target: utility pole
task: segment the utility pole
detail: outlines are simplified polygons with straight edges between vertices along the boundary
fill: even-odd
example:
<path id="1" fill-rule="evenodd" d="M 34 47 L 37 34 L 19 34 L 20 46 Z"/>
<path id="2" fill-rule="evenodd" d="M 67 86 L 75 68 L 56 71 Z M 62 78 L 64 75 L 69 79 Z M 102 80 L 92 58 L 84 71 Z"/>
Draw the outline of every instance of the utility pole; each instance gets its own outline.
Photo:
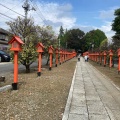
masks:
<path id="1" fill-rule="evenodd" d="M 27 18 L 28 12 L 30 8 L 30 6 L 28 2 L 28 0 L 26 0 L 23 5 L 24 6 L 22 6 L 25 12 L 25 22 L 24 33 L 26 31 L 27 23 Z M 24 39 L 24 43 L 26 43 L 26 36 Z"/>
<path id="2" fill-rule="evenodd" d="M 25 14 L 25 18 L 27 21 L 27 16 L 28 12 L 30 9 L 30 3 L 29 5 L 28 0 L 27 0 L 23 3 L 25 4 L 22 6 L 24 8 Z"/>
<path id="3" fill-rule="evenodd" d="M 25 14 L 25 19 L 27 19 L 28 11 L 32 10 L 36 11 L 36 10 L 33 6 L 30 10 L 30 3 L 29 5 L 28 0 L 27 0 L 23 3 L 25 4 L 22 6 L 24 8 Z"/>
<path id="4" fill-rule="evenodd" d="M 26 0 L 23 5 L 24 6 L 22 6 L 25 12 L 25 27 L 27 27 L 27 19 L 28 11 L 32 10 L 36 11 L 36 10 L 33 6 L 30 10 L 30 3 L 29 5 L 28 0 Z M 25 37 L 24 39 L 24 44 L 25 42 Z"/>

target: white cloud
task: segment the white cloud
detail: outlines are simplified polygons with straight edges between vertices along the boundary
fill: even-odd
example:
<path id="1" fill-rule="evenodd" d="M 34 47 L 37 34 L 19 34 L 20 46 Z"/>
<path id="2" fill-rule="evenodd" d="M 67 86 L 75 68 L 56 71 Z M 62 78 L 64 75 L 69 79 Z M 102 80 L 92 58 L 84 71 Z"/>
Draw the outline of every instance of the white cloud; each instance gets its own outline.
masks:
<path id="1" fill-rule="evenodd" d="M 47 3 L 47 4 L 43 2 L 41 5 L 41 3 L 37 3 L 37 7 L 38 5 L 40 9 L 36 9 L 39 11 L 37 12 L 41 11 L 42 15 L 40 14 L 44 22 L 48 25 L 52 25 L 55 31 L 59 31 L 60 26 L 61 26 L 62 24 L 63 28 L 68 28 L 68 29 L 75 25 L 76 19 L 76 18 L 71 15 L 70 12 L 72 10 L 72 6 L 69 4 L 60 5 L 56 3 Z M 39 23 L 38 19 L 35 21 L 38 23 Z M 36 13 L 32 16 L 36 16 L 36 19 L 37 17 L 35 14 L 37 13 L 33 12 Z M 40 17 L 39 18 L 40 20 Z"/>
<path id="2" fill-rule="evenodd" d="M 112 35 L 113 37 L 115 33 L 115 32 L 111 30 L 112 28 L 111 23 L 112 25 L 112 22 L 108 22 L 106 21 L 104 25 L 103 25 L 98 29 L 100 29 L 105 32 L 106 35 L 109 41 L 111 42 Z"/>
<path id="3" fill-rule="evenodd" d="M 100 29 L 104 31 L 104 32 L 108 32 L 111 31 L 112 27 L 111 24 L 113 23 L 106 21 L 105 24 L 100 27 Z"/>
<path id="4" fill-rule="evenodd" d="M 104 10 L 100 11 L 100 13 L 99 18 L 102 19 L 109 19 L 114 18 L 114 10 L 109 10 L 107 11 Z"/>
<path id="5" fill-rule="evenodd" d="M 78 28 L 86 33 L 90 31 L 91 30 L 93 30 L 97 28 L 94 26 L 90 26 L 86 25 L 88 26 L 84 25 L 80 24 L 82 25 L 76 25 L 71 28 L 73 29 L 77 29 Z"/>
<path id="6" fill-rule="evenodd" d="M 115 10 L 119 8 L 120 7 L 115 6 L 117 7 L 113 7 L 107 10 L 103 10 L 99 11 L 100 15 L 99 13 L 99 18 L 102 19 L 113 19 L 114 18 L 114 14 Z"/>
<path id="7" fill-rule="evenodd" d="M 6 9 L 9 8 L 15 11 L 16 11 L 16 12 L 21 14 L 24 15 L 24 11 L 22 7 L 22 3 L 23 4 L 21 1 L 23 0 L 16 1 L 18 0 L 14 0 L 14 3 L 13 1 L 6 0 L 2 1 L 1 5 L 2 4 L 1 6 L 0 4 L 0 13 L 5 14 L 3 15 L 0 14 L 1 19 L 0 20 L 0 27 L 4 29 L 8 29 L 8 25 L 7 27 L 6 22 L 10 21 L 11 20 L 17 18 L 17 16 L 21 16 L 12 11 L 8 9 Z M 9 16 L 10 18 L 9 18 L 5 16 Z M 8 7 L 6 8 L 4 6 Z M 9 19 L 11 18 L 12 18 L 13 19 Z"/>
<path id="8" fill-rule="evenodd" d="M 34 18 L 35 24 L 42 25 L 52 25 L 52 26 L 55 31 L 59 31 L 60 26 L 62 25 L 64 29 L 65 28 L 69 28 L 68 29 L 75 25 L 76 19 L 76 18 L 71 15 L 70 12 L 72 9 L 72 5 L 70 4 L 66 4 L 60 5 L 57 3 L 50 3 L 40 2 L 34 3 L 34 4 L 30 2 L 32 8 L 33 4 L 36 9 L 36 11 L 29 10 L 31 11 L 28 12 L 28 16 L 30 16 Z M 2 4 L 7 6 L 7 7 L 12 9 L 17 12 L 23 15 L 24 15 L 24 9 L 22 7 L 24 1 L 22 0 L 16 1 L 18 0 L 14 0 L 8 1 L 10 0 L 4 0 L 2 3 Z M 17 18 L 18 15 L 15 13 L 1 6 L 0 5 L 0 9 L 1 13 L 6 14 L 6 15 L 11 17 L 12 18 Z M 12 20 L 4 16 L 0 15 L 1 16 L 0 23 L 0 27 L 4 28 L 2 29 L 6 29 L 9 27 L 4 23 L 7 21 L 8 21 Z"/>

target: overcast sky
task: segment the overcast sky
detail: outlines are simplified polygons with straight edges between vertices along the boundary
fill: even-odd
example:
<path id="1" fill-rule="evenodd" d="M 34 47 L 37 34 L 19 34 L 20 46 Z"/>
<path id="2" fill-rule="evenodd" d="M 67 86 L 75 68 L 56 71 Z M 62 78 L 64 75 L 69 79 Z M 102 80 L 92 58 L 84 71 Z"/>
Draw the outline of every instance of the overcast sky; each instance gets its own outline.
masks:
<path id="1" fill-rule="evenodd" d="M 62 25 L 64 29 L 66 29 L 79 28 L 79 29 L 84 31 L 85 33 L 90 31 L 91 30 L 95 29 L 99 29 L 105 32 L 106 36 L 109 38 L 115 34 L 113 33 L 115 32 L 111 31 L 111 26 L 112 22 L 114 19 L 114 10 L 120 8 L 120 0 L 28 0 L 31 7 L 32 8 L 33 6 L 36 10 L 37 11 L 30 10 L 28 13 L 28 17 L 30 17 L 30 16 L 34 18 L 35 24 L 42 25 L 51 25 L 56 32 L 58 32 L 61 25 Z M 21 15 L 19 15 L 2 6 L 3 5 L 19 13 L 20 14 L 24 15 L 24 10 L 22 7 L 23 3 L 24 5 L 25 0 L 0 0 L 0 23 L 0 27 L 4 29 L 8 29 L 8 27 L 5 22 L 12 20 L 13 19 L 9 19 L 12 18 L 14 19 Z M 3 14 L 9 16 L 10 18 L 7 17 L 2 15 L 1 14 Z"/>

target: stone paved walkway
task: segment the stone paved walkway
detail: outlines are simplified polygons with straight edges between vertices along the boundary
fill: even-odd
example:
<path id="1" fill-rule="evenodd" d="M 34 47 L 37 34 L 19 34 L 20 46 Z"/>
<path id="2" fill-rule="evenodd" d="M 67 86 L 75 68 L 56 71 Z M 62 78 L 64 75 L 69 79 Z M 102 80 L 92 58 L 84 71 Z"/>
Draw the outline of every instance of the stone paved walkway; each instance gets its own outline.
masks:
<path id="1" fill-rule="evenodd" d="M 66 106 L 62 120 L 120 120 L 120 92 L 115 85 L 111 82 L 109 78 L 102 74 L 91 65 L 90 66 L 89 62 L 85 62 L 83 58 L 81 58 L 80 62 L 77 62 L 76 69 L 74 73 L 74 74 L 70 90 Z"/>

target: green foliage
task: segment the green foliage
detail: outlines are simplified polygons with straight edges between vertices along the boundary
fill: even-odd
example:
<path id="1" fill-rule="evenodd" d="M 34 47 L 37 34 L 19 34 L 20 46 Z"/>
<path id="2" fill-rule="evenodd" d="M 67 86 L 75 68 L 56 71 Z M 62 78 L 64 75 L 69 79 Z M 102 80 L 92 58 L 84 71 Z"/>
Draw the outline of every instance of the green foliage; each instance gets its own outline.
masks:
<path id="1" fill-rule="evenodd" d="M 76 51 L 79 50 L 85 51 L 85 44 L 84 37 L 85 33 L 79 29 L 73 29 L 66 31 L 66 32 L 64 36 L 67 43 L 67 48 L 70 49 L 75 49 Z"/>
<path id="2" fill-rule="evenodd" d="M 116 10 L 115 9 L 114 15 L 116 16 L 114 20 L 113 19 L 112 30 L 115 31 L 115 34 L 112 38 L 113 43 L 112 46 L 113 49 L 116 50 L 119 48 L 120 48 L 120 8 Z"/>
<path id="3" fill-rule="evenodd" d="M 62 26 L 61 25 L 60 29 L 59 33 L 60 32 L 59 36 L 62 37 L 60 36 L 64 36 L 64 30 Z"/>
<path id="4" fill-rule="evenodd" d="M 100 45 L 100 50 L 103 51 L 108 49 L 108 39 L 106 39 L 102 41 Z"/>
<path id="5" fill-rule="evenodd" d="M 112 30 L 116 32 L 116 34 L 120 34 L 120 8 L 116 10 L 115 11 L 114 15 L 116 16 L 114 20 L 113 19 Z"/>
<path id="6" fill-rule="evenodd" d="M 26 66 L 26 65 L 30 65 L 36 60 L 37 56 L 36 48 L 33 43 L 34 42 L 30 41 L 29 44 L 23 45 L 22 50 L 22 51 L 19 55 L 20 60 L 19 58 L 19 60 L 22 64 Z"/>
<path id="7" fill-rule="evenodd" d="M 64 34 L 65 36 L 64 31 L 64 30 L 62 26 L 61 25 L 59 32 L 58 38 L 60 42 L 59 45 L 59 47 L 64 48 L 65 48 L 65 44 L 66 42 Z"/>
<path id="8" fill-rule="evenodd" d="M 98 29 L 97 30 L 93 30 L 87 33 L 86 32 L 85 39 L 87 46 L 87 48 L 90 50 L 93 44 L 94 48 L 99 48 L 102 41 L 106 39 L 107 38 L 104 32 Z"/>
<path id="9" fill-rule="evenodd" d="M 7 24 L 10 28 L 9 31 L 14 35 L 16 35 L 20 37 L 23 41 L 24 42 L 23 49 L 19 54 L 19 62 L 23 64 L 26 68 L 26 72 L 30 72 L 30 66 L 36 59 L 36 53 L 37 55 L 35 47 L 40 39 L 39 38 L 36 32 L 36 25 L 35 27 L 34 22 L 32 18 L 28 19 L 23 19 L 19 17 L 14 21 L 7 22 Z"/>
<path id="10" fill-rule="evenodd" d="M 10 27 L 9 32 L 13 34 L 14 35 L 19 35 L 17 36 L 21 37 L 21 39 L 25 42 L 26 37 L 29 37 L 30 35 L 30 37 L 34 35 L 36 35 L 36 26 L 34 24 L 34 20 L 32 18 L 26 19 L 19 17 L 14 21 L 11 21 L 7 22 L 7 25 Z"/>
<path id="11" fill-rule="evenodd" d="M 119 34 L 115 34 L 112 38 L 113 43 L 112 43 L 111 47 L 115 50 L 116 50 L 120 48 L 120 35 Z"/>
<path id="12" fill-rule="evenodd" d="M 58 47 L 58 43 L 57 38 L 54 34 L 55 34 L 51 26 L 42 27 L 38 26 L 37 25 L 37 30 L 38 34 L 41 39 L 41 41 L 45 48 L 44 49 L 44 54 L 48 55 L 47 54 L 48 52 L 48 48 L 51 44 L 54 48 L 56 48 Z"/>

